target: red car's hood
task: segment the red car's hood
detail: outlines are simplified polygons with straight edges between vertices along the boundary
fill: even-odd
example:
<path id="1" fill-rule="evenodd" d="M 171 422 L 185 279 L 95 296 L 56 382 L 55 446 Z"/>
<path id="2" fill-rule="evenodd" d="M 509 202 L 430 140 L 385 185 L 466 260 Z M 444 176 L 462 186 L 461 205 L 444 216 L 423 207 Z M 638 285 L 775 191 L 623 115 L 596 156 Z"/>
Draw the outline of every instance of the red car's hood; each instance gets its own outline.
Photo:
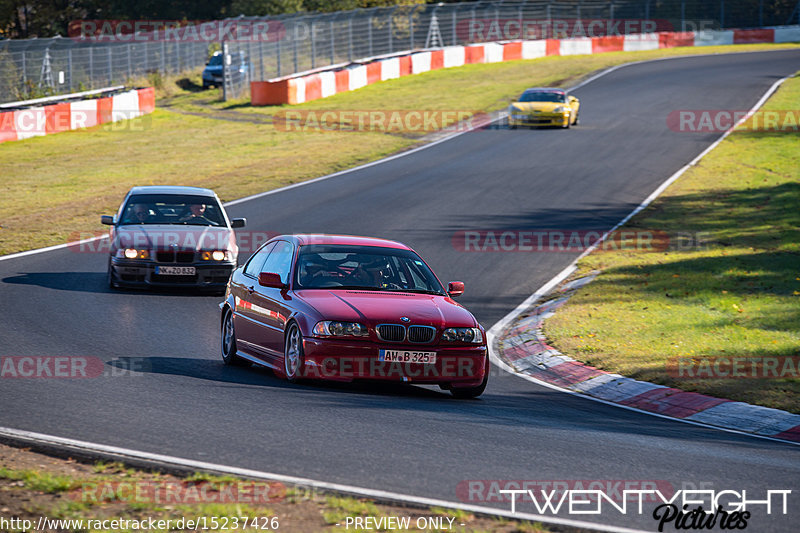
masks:
<path id="1" fill-rule="evenodd" d="M 233 230 L 229 228 L 206 226 L 174 225 L 129 225 L 116 228 L 115 241 L 112 245 L 112 248 L 162 249 L 169 248 L 173 244 L 177 245 L 175 249 L 188 251 L 219 250 L 227 250 L 236 251 L 235 237 Z"/>
<path id="2" fill-rule="evenodd" d="M 373 325 L 381 323 L 402 323 L 400 317 L 410 318 L 408 324 L 429 325 L 439 328 L 446 327 L 473 327 L 478 324 L 471 313 L 448 297 L 428 294 L 376 292 L 367 291 L 314 289 L 297 291 L 296 295 L 317 310 L 322 319 L 360 322 L 366 325 Z"/>

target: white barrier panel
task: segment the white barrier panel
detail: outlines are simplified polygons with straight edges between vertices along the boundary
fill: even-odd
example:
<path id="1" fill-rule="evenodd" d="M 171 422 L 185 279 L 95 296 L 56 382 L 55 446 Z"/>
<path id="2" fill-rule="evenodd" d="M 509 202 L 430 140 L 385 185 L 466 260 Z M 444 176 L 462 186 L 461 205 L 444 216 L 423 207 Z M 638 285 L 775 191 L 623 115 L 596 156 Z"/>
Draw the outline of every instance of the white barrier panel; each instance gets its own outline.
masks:
<path id="1" fill-rule="evenodd" d="M 540 40 L 530 41 L 522 41 L 522 59 L 533 59 L 546 56 L 546 40 Z"/>
<path id="2" fill-rule="evenodd" d="M 321 97 L 325 98 L 326 97 L 336 94 L 336 86 L 335 73 L 332 71 L 326 71 L 319 74 L 321 89 Z"/>
<path id="3" fill-rule="evenodd" d="M 112 107 L 111 120 L 112 122 L 121 120 L 134 118 L 142 115 L 139 111 L 138 92 L 134 90 L 114 95 L 112 98 Z"/>
<path id="4" fill-rule="evenodd" d="M 453 46 L 444 48 L 443 53 L 443 68 L 462 66 L 465 64 L 465 50 L 463 46 Z"/>
<path id="5" fill-rule="evenodd" d="M 294 86 L 296 90 L 296 103 L 305 103 L 305 78 L 297 78 L 290 81 L 290 85 Z"/>
<path id="6" fill-rule="evenodd" d="M 410 55 L 411 56 L 412 74 L 416 74 L 429 71 L 431 63 L 431 52 L 423 52 Z"/>
<path id="7" fill-rule="evenodd" d="M 97 125 L 97 100 L 82 100 L 70 103 L 70 130 L 92 127 Z"/>
<path id="8" fill-rule="evenodd" d="M 649 34 L 637 34 L 625 35 L 623 45 L 623 51 L 642 51 L 659 49 L 660 45 L 659 35 L 656 33 L 651 33 Z"/>
<path id="9" fill-rule="evenodd" d="M 14 119 L 17 135 L 17 139 L 20 140 L 33 137 L 46 135 L 46 115 L 44 107 L 38 107 L 15 111 L 14 114 Z"/>
<path id="10" fill-rule="evenodd" d="M 775 27 L 774 30 L 774 42 L 777 43 L 796 42 L 800 42 L 800 27 Z"/>
<path id="11" fill-rule="evenodd" d="M 694 46 L 730 45 L 734 43 L 734 33 L 731 29 L 726 31 L 700 31 L 695 34 Z"/>
<path id="12" fill-rule="evenodd" d="M 486 63 L 503 62 L 503 45 L 496 43 L 484 43 L 484 62 Z"/>
<path id="13" fill-rule="evenodd" d="M 400 63 L 399 58 L 395 57 L 381 61 L 381 81 L 392 79 L 400 78 Z"/>
<path id="14" fill-rule="evenodd" d="M 354 90 L 363 87 L 367 85 L 367 71 L 366 66 L 361 65 L 348 69 L 349 73 L 349 90 Z"/>
<path id="15" fill-rule="evenodd" d="M 567 55 L 579 55 L 592 54 L 592 42 L 591 38 L 579 38 L 575 39 L 562 39 L 560 42 L 560 55 L 564 56 Z"/>

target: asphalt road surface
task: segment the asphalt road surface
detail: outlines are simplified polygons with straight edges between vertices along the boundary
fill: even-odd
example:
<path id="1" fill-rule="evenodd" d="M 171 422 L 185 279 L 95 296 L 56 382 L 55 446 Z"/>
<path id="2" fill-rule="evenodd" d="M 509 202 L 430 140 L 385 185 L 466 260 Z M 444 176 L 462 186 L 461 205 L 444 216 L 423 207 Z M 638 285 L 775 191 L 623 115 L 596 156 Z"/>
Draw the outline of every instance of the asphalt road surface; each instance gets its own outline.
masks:
<path id="1" fill-rule="evenodd" d="M 105 285 L 106 256 L 64 249 L 0 262 L 0 356 L 79 355 L 97 357 L 106 362 L 105 376 L 91 380 L 0 379 L 0 426 L 234 466 L 459 502 L 458 484 L 466 480 L 620 480 L 664 482 L 675 488 L 745 489 L 762 499 L 767 489 L 794 489 L 788 514 L 755 512 L 747 531 L 795 531 L 799 517 L 800 448 L 653 417 L 553 391 L 497 371 L 479 401 L 456 401 L 441 391 L 418 387 L 358 385 L 290 385 L 265 370 L 224 367 L 219 356 L 218 298 L 169 292 L 110 292 Z M 582 103 L 581 126 L 568 130 L 511 130 L 496 127 L 479 130 L 386 163 L 230 207 L 229 215 L 248 217 L 247 231 L 351 233 L 399 239 L 415 248 L 444 280 L 465 280 L 464 302 L 488 328 L 574 259 L 575 253 L 521 252 L 462 252 L 453 243 L 453 235 L 462 230 L 607 230 L 649 195 L 659 184 L 714 141 L 719 134 L 678 133 L 667 128 L 666 116 L 676 109 L 749 109 L 773 82 L 800 69 L 800 50 L 674 59 L 635 65 L 617 70 L 575 91 Z M 604 523 L 655 529 L 653 517 L 605 509 L 602 515 L 571 516 Z M 509 509 L 508 502 L 471 502 Z M 129 365 L 138 372 L 118 372 Z M 529 503 L 519 510 L 535 512 Z"/>

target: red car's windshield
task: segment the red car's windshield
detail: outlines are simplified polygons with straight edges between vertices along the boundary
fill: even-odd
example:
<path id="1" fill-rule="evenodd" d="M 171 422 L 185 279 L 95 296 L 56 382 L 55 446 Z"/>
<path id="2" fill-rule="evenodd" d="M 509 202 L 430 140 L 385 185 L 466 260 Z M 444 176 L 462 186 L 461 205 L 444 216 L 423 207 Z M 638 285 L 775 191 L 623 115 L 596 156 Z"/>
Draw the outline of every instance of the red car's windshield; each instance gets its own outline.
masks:
<path id="1" fill-rule="evenodd" d="M 327 245 L 308 245 L 300 248 L 296 266 L 296 286 L 300 289 L 359 289 L 364 290 L 418 292 L 445 295 L 444 289 L 433 273 L 415 253 L 409 250 L 371 246 Z"/>

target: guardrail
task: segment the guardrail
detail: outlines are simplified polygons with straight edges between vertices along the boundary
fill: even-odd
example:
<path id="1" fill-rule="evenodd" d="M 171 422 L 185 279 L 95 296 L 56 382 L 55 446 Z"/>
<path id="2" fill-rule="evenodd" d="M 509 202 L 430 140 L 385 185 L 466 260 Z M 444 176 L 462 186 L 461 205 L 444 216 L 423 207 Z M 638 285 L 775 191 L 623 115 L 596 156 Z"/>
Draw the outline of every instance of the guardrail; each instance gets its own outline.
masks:
<path id="1" fill-rule="evenodd" d="M 93 96 L 111 93 L 119 91 L 126 87 L 122 85 L 109 87 L 96 90 L 85 91 L 77 93 L 66 94 L 27 100 L 0 104 L 0 109 L 9 109 L 29 107 L 38 104 L 42 104 L 54 102 L 59 102 L 81 98 L 88 96 Z"/>
<path id="2" fill-rule="evenodd" d="M 478 2 L 385 7 L 326 14 L 313 14 L 280 19 L 242 18 L 239 23 L 252 25 L 272 21 L 268 31 L 224 43 L 226 55 L 240 59 L 225 64 L 225 99 L 247 98 L 250 81 L 265 81 L 294 73 L 405 50 L 432 49 L 486 42 L 614 36 L 643 33 L 723 30 L 727 28 L 753 28 L 800 24 L 800 1 L 790 0 L 780 4 L 766 0 L 589 0 L 579 1 L 531 0 L 521 1 Z"/>
<path id="3" fill-rule="evenodd" d="M 606 35 L 666 31 L 765 27 L 800 23 L 800 0 L 713 0 L 509 0 L 384 7 L 329 13 L 305 13 L 268 17 L 243 17 L 187 25 L 181 21 L 119 21 L 77 20 L 70 24 L 69 36 L 44 39 L 0 40 L 0 103 L 124 84 L 129 85 L 146 76 L 174 74 L 203 67 L 212 51 L 225 43 L 226 57 L 239 59 L 226 64 L 225 98 L 246 98 L 250 81 L 261 81 L 353 60 L 421 48 L 435 48 L 505 40 L 576 37 L 557 33 L 589 32 L 587 37 Z"/>
<path id="4" fill-rule="evenodd" d="M 155 92 L 153 88 L 139 88 L 141 89 L 121 90 L 111 94 L 107 91 L 94 93 L 101 94 L 98 98 L 70 100 L 44 105 L 37 105 L 37 101 L 29 102 L 27 106 L 12 110 L 0 111 L 0 143 L 84 128 L 135 118 L 151 113 L 155 108 Z M 77 94 L 61 96 L 61 100 Z M 25 102 L 16 102 L 16 108 Z"/>
<path id="5" fill-rule="evenodd" d="M 523 59 L 533 59 L 546 56 L 593 54 L 616 51 L 637 51 L 685 46 L 702 46 L 730 44 L 800 42 L 800 26 L 773 28 L 692 32 L 664 32 L 564 39 L 548 39 L 498 42 L 446 47 L 439 49 L 406 52 L 398 56 L 357 61 L 343 68 L 339 65 L 329 68 L 266 81 L 251 82 L 251 104 L 256 105 L 297 104 L 360 88 L 372 83 L 433 70 L 475 63 L 489 63 Z"/>

